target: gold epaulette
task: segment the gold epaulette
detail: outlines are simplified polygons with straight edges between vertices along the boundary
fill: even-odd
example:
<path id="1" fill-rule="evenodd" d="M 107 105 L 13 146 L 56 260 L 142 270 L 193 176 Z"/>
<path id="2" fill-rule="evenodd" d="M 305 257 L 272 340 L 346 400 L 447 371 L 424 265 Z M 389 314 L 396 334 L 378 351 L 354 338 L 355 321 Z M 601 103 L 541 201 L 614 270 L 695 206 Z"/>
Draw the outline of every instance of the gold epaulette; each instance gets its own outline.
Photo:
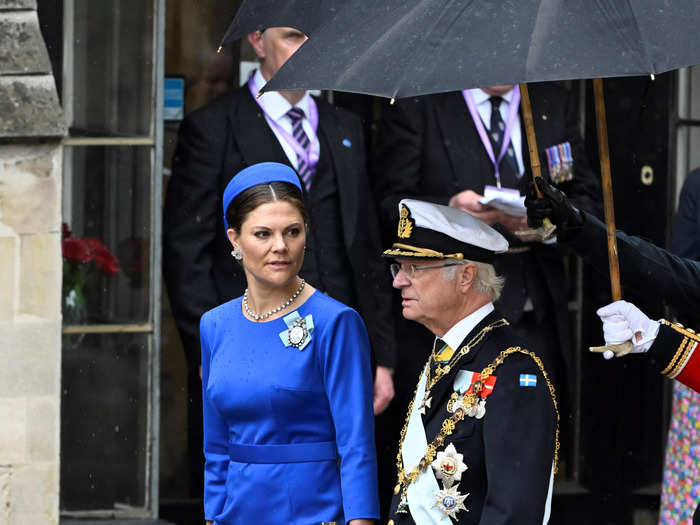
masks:
<path id="1" fill-rule="evenodd" d="M 661 372 L 664 375 L 671 378 L 675 378 L 680 373 L 687 362 L 690 355 L 696 343 L 700 343 L 700 336 L 693 330 L 685 327 L 681 324 L 677 323 L 673 323 L 661 318 L 660 323 L 669 327 L 684 336 L 682 340 L 669 363 Z"/>

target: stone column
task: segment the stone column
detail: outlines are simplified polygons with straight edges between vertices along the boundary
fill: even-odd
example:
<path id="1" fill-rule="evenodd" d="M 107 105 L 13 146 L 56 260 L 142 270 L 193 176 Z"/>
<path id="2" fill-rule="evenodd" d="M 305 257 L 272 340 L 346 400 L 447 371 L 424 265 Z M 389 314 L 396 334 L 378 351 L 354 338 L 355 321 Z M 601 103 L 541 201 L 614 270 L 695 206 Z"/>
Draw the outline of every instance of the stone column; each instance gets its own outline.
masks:
<path id="1" fill-rule="evenodd" d="M 61 287 L 62 281 L 60 189 L 61 185 L 61 138 L 66 132 L 49 60 L 39 27 L 35 0 L 0 0 L 0 162 L 0 525 L 25 523 L 54 525 L 58 523 L 59 495 L 61 328 Z"/>

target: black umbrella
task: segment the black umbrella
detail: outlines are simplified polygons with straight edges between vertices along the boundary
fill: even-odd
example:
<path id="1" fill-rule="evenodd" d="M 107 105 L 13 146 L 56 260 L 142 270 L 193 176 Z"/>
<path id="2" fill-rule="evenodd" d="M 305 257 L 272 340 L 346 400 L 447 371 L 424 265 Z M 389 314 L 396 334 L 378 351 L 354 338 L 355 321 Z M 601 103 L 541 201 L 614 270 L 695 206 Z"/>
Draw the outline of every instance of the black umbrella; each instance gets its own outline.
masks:
<path id="1" fill-rule="evenodd" d="M 341 4 L 340 0 L 245 0 L 237 11 L 219 46 L 219 51 L 227 43 L 240 38 L 251 32 L 269 27 L 277 27 L 281 26 L 292 27 L 300 30 L 308 35 L 317 28 L 321 21 L 331 18 L 337 11 Z"/>
<path id="2" fill-rule="evenodd" d="M 490 2 L 462 0 L 384 0 L 377 2 L 347 0 L 341 9 L 318 14 L 326 22 L 312 33 L 312 38 L 278 73 L 266 89 L 330 89 L 390 97 L 402 97 L 499 84 L 616 76 L 655 74 L 697 63 L 700 52 L 700 34 L 696 27 L 700 14 L 700 3 L 696 0 L 510 0 Z M 290 7 L 308 5 L 303 1 L 290 1 Z"/>
<path id="3" fill-rule="evenodd" d="M 523 113 L 534 178 L 540 175 L 539 157 L 533 127 L 526 82 L 652 74 L 700 63 L 700 34 L 694 26 L 700 17 L 700 2 L 696 0 L 528 0 L 489 2 L 466 0 L 386 0 L 371 3 L 360 0 L 348 0 L 343 7 L 325 20 L 296 54 L 280 70 L 262 90 L 299 89 L 326 89 L 354 92 L 396 98 L 499 84 L 521 83 Z M 608 236 L 612 293 L 613 299 L 621 298 L 602 79 L 596 78 L 594 82 L 604 204 Z"/>

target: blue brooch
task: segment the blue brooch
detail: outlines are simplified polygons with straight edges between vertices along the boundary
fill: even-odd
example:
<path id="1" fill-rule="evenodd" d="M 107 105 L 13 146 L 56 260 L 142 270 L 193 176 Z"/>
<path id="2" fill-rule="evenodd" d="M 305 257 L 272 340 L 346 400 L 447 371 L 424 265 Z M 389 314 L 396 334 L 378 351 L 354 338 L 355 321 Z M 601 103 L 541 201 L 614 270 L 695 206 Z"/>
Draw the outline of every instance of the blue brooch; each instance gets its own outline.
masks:
<path id="1" fill-rule="evenodd" d="M 346 148 L 350 148 L 352 144 L 350 140 L 348 138 L 344 138 L 342 141 L 342 143 Z"/>
<path id="2" fill-rule="evenodd" d="M 291 346 L 303 350 L 311 340 L 311 336 L 314 326 L 311 313 L 304 318 L 299 315 L 298 311 L 293 311 L 282 319 L 289 328 L 279 334 L 280 337 L 285 346 Z"/>

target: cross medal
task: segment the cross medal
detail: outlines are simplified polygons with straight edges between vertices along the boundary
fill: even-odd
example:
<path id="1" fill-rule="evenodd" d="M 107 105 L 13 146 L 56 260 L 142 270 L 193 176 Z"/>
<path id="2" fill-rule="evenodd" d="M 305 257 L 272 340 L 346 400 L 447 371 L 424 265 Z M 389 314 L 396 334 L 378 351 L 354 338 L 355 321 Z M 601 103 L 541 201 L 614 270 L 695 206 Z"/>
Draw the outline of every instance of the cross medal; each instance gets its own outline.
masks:
<path id="1" fill-rule="evenodd" d="M 426 393 L 426 395 L 419 406 L 419 412 L 421 415 L 425 415 L 427 409 L 431 408 L 432 397 L 428 397 Z"/>

